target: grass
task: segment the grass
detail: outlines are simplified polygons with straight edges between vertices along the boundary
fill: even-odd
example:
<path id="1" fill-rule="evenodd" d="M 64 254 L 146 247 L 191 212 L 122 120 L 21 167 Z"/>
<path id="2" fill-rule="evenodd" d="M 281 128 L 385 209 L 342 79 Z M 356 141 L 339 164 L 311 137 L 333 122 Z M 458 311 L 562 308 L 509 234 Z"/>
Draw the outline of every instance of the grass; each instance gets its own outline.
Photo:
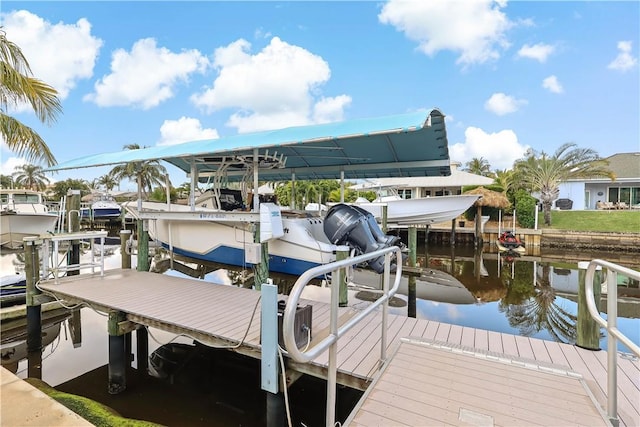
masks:
<path id="1" fill-rule="evenodd" d="M 542 212 L 540 212 L 539 221 L 540 228 L 544 228 L 575 231 L 611 232 L 630 233 L 640 233 L 640 210 L 635 211 L 561 211 L 555 210 L 551 212 L 552 226 L 545 226 Z"/>

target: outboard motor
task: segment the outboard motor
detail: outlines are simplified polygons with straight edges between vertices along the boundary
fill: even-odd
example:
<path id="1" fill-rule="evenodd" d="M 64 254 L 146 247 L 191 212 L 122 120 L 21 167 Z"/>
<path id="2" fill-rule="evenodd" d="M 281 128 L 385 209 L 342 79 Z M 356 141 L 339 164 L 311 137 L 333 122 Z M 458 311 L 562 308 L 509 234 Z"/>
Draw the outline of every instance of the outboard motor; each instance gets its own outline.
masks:
<path id="1" fill-rule="evenodd" d="M 346 245 L 357 250 L 357 254 L 362 254 L 367 253 L 387 247 L 393 246 L 398 242 L 399 238 L 392 236 L 387 236 L 382 233 L 372 216 L 368 212 L 354 206 L 343 204 L 338 204 L 330 208 L 325 217 L 324 224 L 324 231 L 331 243 L 339 245 Z M 382 256 L 368 261 L 369 266 L 378 273 L 384 272 L 384 257 Z"/>
<path id="2" fill-rule="evenodd" d="M 400 246 L 401 240 L 399 236 L 387 235 L 383 234 L 372 213 L 366 210 L 361 207 L 354 205 L 350 206 L 355 209 L 365 216 L 366 219 L 372 234 L 377 241 L 382 244 L 386 246 Z"/>

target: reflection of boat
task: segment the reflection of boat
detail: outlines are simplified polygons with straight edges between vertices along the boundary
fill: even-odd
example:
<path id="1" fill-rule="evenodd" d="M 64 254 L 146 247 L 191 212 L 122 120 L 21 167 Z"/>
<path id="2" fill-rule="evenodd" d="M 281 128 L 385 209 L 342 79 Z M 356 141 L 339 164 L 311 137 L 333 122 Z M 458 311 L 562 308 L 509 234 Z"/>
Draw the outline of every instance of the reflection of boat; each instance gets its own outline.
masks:
<path id="1" fill-rule="evenodd" d="M 7 189 L 1 189 L 0 194 L 0 245 L 8 248 L 15 249 L 22 247 L 22 238 L 29 236 L 35 236 L 46 233 L 48 231 L 54 231 L 57 219 L 57 215 L 49 211 L 43 199 L 42 193 L 30 190 L 20 189 L 21 190 Z"/>
<path id="2" fill-rule="evenodd" d="M 19 274 L 0 276 L 0 300 L 1 306 L 4 306 L 21 302 L 24 302 L 26 291 L 26 277 L 24 273 Z"/>
<path id="3" fill-rule="evenodd" d="M 471 304 L 476 303 L 476 299 L 470 291 L 466 288 L 464 284 L 448 273 L 439 270 L 431 269 L 425 269 L 419 277 L 416 277 L 416 297 L 420 299 L 441 302 L 456 304 Z M 362 285 L 379 289 L 381 286 L 380 276 L 375 274 L 370 271 L 361 269 L 354 269 L 351 284 L 354 285 Z M 402 276 L 399 287 L 398 294 L 408 295 L 408 278 Z"/>
<path id="4" fill-rule="evenodd" d="M 115 201 L 114 197 L 106 193 L 93 193 L 93 199 L 89 206 L 81 208 L 81 218 L 93 220 L 116 220 L 120 218 L 122 210 L 121 206 Z"/>
<path id="5" fill-rule="evenodd" d="M 270 230 L 274 238 L 269 241 L 269 270 L 277 272 L 291 274 L 301 274 L 312 267 L 334 261 L 337 245 L 346 245 L 360 253 L 365 253 L 396 244 L 398 238 L 383 235 L 371 215 L 344 205 L 335 205 L 324 219 L 308 213 L 281 211 L 279 206 L 263 203 L 260 208 L 266 222 L 261 222 L 261 231 Z M 197 260 L 240 266 L 255 263 L 253 259 L 245 260 L 245 250 L 254 244 L 254 232 L 248 216 L 252 214 L 243 210 L 242 196 L 239 191 L 226 189 L 216 195 L 213 191 L 205 192 L 196 202 L 197 213 L 210 220 L 200 221 L 159 217 L 149 228 L 149 236 L 168 248 L 172 248 L 174 253 Z M 191 212 L 188 206 L 157 203 L 145 202 L 142 207 L 148 212 Z M 123 205 L 134 217 L 138 215 L 134 202 Z M 370 261 L 370 265 L 378 271 L 382 269 L 383 259 Z M 234 214 L 233 220 L 215 220 L 225 213 Z"/>
<path id="6" fill-rule="evenodd" d="M 513 252 L 521 254 L 525 252 L 525 246 L 523 242 L 516 236 L 512 232 L 508 231 L 503 231 L 496 242 L 498 249 L 502 252 Z"/>
<path id="7" fill-rule="evenodd" d="M 399 196 L 395 188 L 377 188 L 378 196 L 372 203 L 363 198 L 359 198 L 356 204 L 372 213 L 377 220 L 382 220 L 382 206 L 387 205 L 387 222 L 403 225 L 414 224 L 433 224 L 452 220 L 466 211 L 480 196 L 476 195 L 457 195 L 404 199 Z"/>
<path id="8" fill-rule="evenodd" d="M 27 332 L 26 327 L 19 330 L 11 332 L 4 332 L 0 344 L 0 348 L 1 364 L 9 369 L 13 366 L 17 368 L 17 363 L 21 360 L 27 358 L 28 354 L 27 343 Z M 66 314 L 61 317 L 49 320 L 43 319 L 42 332 L 42 349 L 53 342 L 59 335 L 61 324 L 70 315 Z"/>

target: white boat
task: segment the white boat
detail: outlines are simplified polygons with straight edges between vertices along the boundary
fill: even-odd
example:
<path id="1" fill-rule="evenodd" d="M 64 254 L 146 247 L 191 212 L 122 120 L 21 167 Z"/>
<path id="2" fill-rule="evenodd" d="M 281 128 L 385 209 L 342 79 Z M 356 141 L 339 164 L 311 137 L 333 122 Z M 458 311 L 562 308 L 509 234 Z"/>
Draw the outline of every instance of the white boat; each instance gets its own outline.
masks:
<path id="1" fill-rule="evenodd" d="M 0 189 L 0 246 L 12 249 L 17 249 L 23 247 L 23 237 L 36 236 L 49 232 L 55 231 L 55 225 L 58 218 L 56 214 L 49 211 L 44 201 L 43 194 L 37 191 L 22 189 Z"/>
<path id="2" fill-rule="evenodd" d="M 113 196 L 106 193 L 94 193 L 92 202 L 87 206 L 81 209 L 81 218 L 93 220 L 116 220 L 121 217 L 122 209 L 120 205 L 116 201 Z"/>
<path id="3" fill-rule="evenodd" d="M 189 206 L 154 202 L 141 203 L 142 210 L 147 216 L 155 212 L 158 216 L 148 225 L 149 237 L 174 253 L 193 259 L 237 266 L 250 266 L 255 263 L 244 254 L 254 248 L 254 214 L 245 210 L 243 200 L 239 190 L 222 190 L 217 197 L 211 189 L 197 198 L 193 214 Z M 329 213 L 323 218 L 308 212 L 282 210 L 274 204 L 262 203 L 260 209 L 270 209 L 265 215 L 270 219 L 281 220 L 281 224 L 271 225 L 260 221 L 262 231 L 268 228 L 281 229 L 282 233 L 274 233 L 268 244 L 270 271 L 298 275 L 313 267 L 335 261 L 338 245 L 346 245 L 362 253 L 399 243 L 397 238 L 383 235 L 376 224 L 361 220 L 366 213 L 349 211 L 339 218 L 339 225 L 332 228 L 331 239 L 326 235 L 325 220 L 332 221 L 333 215 Z M 127 212 L 136 218 L 140 216 L 137 201 L 123 204 Z M 382 265 L 382 259 L 368 264 L 378 271 Z M 198 216 L 204 220 L 195 220 L 186 216 Z M 342 226 L 346 223 L 354 226 L 348 230 Z M 357 226 L 361 229 L 360 234 L 353 231 Z M 337 204 L 333 209 L 336 213 L 340 208 Z M 162 214 L 171 213 L 173 218 Z M 348 210 L 348 205 L 340 205 Z"/>
<path id="4" fill-rule="evenodd" d="M 450 221 L 465 212 L 481 196 L 477 195 L 457 195 L 404 199 L 400 197 L 395 188 L 381 188 L 377 187 L 378 196 L 372 203 L 363 198 L 358 198 L 356 204 L 372 213 L 377 221 L 381 221 L 383 214 L 383 206 L 387 205 L 387 224 L 409 225 L 432 224 Z"/>

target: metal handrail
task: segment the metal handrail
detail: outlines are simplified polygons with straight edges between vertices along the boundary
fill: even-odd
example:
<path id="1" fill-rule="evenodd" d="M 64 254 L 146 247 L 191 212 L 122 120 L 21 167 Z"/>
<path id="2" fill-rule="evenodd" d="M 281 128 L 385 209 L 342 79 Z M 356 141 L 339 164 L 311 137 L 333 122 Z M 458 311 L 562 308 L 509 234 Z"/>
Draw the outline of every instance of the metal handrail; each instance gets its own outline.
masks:
<path id="1" fill-rule="evenodd" d="M 632 279 L 640 281 L 640 272 L 600 259 L 594 259 L 589 263 L 585 276 L 585 291 L 587 304 L 590 315 L 595 321 L 607 330 L 607 359 L 608 363 L 607 374 L 607 414 L 613 425 L 618 425 L 617 406 L 617 340 L 621 342 L 633 352 L 636 356 L 640 357 L 640 347 L 620 332 L 617 326 L 617 275 L 621 274 Z M 606 282 L 607 286 L 607 320 L 601 317 L 595 301 L 593 286 L 594 282 L 595 272 L 598 266 L 607 270 Z"/>
<path id="2" fill-rule="evenodd" d="M 395 294 L 399 287 L 402 270 L 402 254 L 399 247 L 389 247 L 355 257 L 319 266 L 311 269 L 302 274 L 295 283 L 290 293 L 283 316 L 283 339 L 288 356 L 297 362 L 308 363 L 329 348 L 329 360 L 327 386 L 326 426 L 333 426 L 335 419 L 335 406 L 337 374 L 337 343 L 339 338 L 378 307 L 383 304 L 381 332 L 381 365 L 386 359 L 388 306 L 388 302 Z M 313 278 L 358 264 L 380 256 L 385 256 L 383 278 L 383 295 L 339 328 L 338 324 L 339 288 L 337 283 L 331 285 L 331 301 L 330 328 L 329 335 L 311 348 L 303 352 L 299 350 L 296 344 L 294 333 L 295 316 L 298 303 L 304 288 Z M 391 257 L 395 254 L 397 262 L 393 287 L 389 289 L 391 266 Z"/>
<path id="3" fill-rule="evenodd" d="M 95 268 L 99 269 L 100 276 L 104 276 L 105 265 L 104 264 L 104 248 L 107 231 L 87 231 L 85 232 L 77 232 L 65 233 L 48 236 L 41 236 L 43 244 L 42 271 L 45 278 L 51 274 L 56 284 L 60 276 L 70 271 L 79 271 L 84 268 L 91 268 L 91 273 L 95 273 Z M 61 242 L 71 243 L 77 240 L 84 240 L 89 239 L 91 256 L 90 261 L 86 263 L 72 264 L 62 265 L 59 258 L 60 246 Z M 98 260 L 95 259 L 94 248 L 96 239 L 99 243 L 99 251 Z M 47 264 L 51 254 L 52 267 Z M 49 249 L 51 243 L 53 248 Z"/>

